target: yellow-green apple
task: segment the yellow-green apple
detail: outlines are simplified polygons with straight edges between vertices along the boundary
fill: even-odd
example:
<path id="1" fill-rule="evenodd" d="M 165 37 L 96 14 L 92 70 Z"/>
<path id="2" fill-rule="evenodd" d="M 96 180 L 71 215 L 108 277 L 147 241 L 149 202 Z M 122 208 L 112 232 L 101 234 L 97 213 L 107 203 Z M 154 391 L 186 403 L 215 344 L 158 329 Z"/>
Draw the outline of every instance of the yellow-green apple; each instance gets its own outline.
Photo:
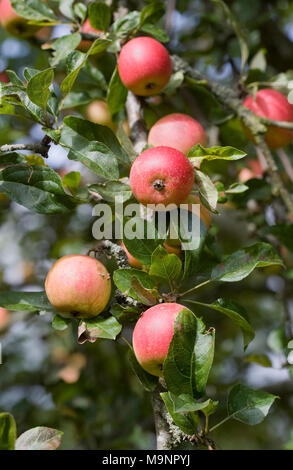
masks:
<path id="1" fill-rule="evenodd" d="M 257 92 L 255 96 L 248 96 L 243 103 L 244 106 L 252 110 L 256 115 L 278 121 L 293 122 L 293 106 L 283 94 L 278 91 L 271 89 L 262 89 Z M 287 129 L 283 129 L 275 126 L 269 126 L 264 138 L 271 149 L 283 147 L 289 144 L 293 139 L 293 131 Z M 246 133 L 250 140 L 255 141 L 251 133 L 248 129 L 244 128 Z"/>
<path id="2" fill-rule="evenodd" d="M 130 176 L 130 185 L 135 198 L 141 203 L 145 205 L 152 204 L 162 204 L 166 207 L 169 203 L 178 205 L 184 201 L 191 192 L 194 182 L 194 172 L 192 164 L 184 154 L 173 148 L 165 146 L 160 146 L 151 148 L 141 153 L 136 159 L 131 167 Z"/>
<path id="3" fill-rule="evenodd" d="M 136 358 L 144 370 L 155 376 L 162 376 L 163 364 L 167 356 L 170 343 L 174 333 L 174 326 L 176 318 L 179 312 L 186 307 L 176 303 L 162 303 L 154 306 L 145 311 L 136 323 L 133 333 L 133 347 Z"/>
<path id="4" fill-rule="evenodd" d="M 61 258 L 53 265 L 48 274 L 45 283 L 45 288 L 47 296 L 50 302 L 63 316 L 79 318 L 87 318 L 94 317 L 104 310 L 109 300 L 111 293 L 111 281 L 110 276 L 106 268 L 100 261 L 85 255 L 68 255 Z"/>
<path id="5" fill-rule="evenodd" d="M 185 154 L 187 154 L 192 147 L 197 144 L 202 144 L 204 147 L 207 143 L 206 133 L 200 123 L 190 116 L 179 113 L 172 113 L 160 119 L 154 124 L 150 130 L 148 138 L 148 144 L 154 146 L 166 145 L 174 148 Z"/>
<path id="6" fill-rule="evenodd" d="M 169 81 L 172 71 L 172 63 L 168 52 L 162 44 L 153 38 L 147 37 L 137 37 L 129 41 L 122 47 L 118 61 L 118 69 L 120 77 L 124 85 L 135 94 L 143 96 L 155 95 L 161 91 Z"/>
<path id="7" fill-rule="evenodd" d="M 87 106 L 86 112 L 86 116 L 88 120 L 95 123 L 109 127 L 113 130 L 116 130 L 117 126 L 116 125 L 113 121 L 107 103 L 101 100 L 95 100 Z"/>

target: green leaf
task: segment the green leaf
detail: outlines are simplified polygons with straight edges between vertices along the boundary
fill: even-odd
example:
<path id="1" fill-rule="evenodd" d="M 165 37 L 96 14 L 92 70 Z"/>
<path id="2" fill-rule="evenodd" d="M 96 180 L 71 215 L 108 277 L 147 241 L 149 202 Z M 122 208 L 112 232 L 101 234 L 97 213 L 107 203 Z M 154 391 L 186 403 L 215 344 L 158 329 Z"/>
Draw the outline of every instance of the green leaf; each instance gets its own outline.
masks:
<path id="1" fill-rule="evenodd" d="M 86 341 L 94 342 L 98 339 L 108 339 L 115 340 L 118 334 L 121 332 L 122 326 L 115 317 L 111 316 L 107 318 L 100 318 L 98 317 L 80 322 L 79 329 L 79 343 L 81 344 Z"/>
<path id="2" fill-rule="evenodd" d="M 115 198 L 119 197 L 119 201 L 124 202 L 128 201 L 132 196 L 132 192 L 130 186 L 122 182 L 118 181 L 109 181 L 105 183 L 97 183 L 89 186 L 89 190 L 97 193 L 106 201 L 111 202 L 115 202 Z"/>
<path id="3" fill-rule="evenodd" d="M 107 103 L 110 111 L 112 115 L 117 113 L 124 107 L 128 93 L 126 88 L 123 84 L 121 80 L 118 72 L 118 68 L 116 67 L 111 78 L 108 90 L 107 97 Z"/>
<path id="4" fill-rule="evenodd" d="M 215 303 L 209 304 L 204 303 L 192 300 L 186 300 L 186 302 L 215 310 L 227 316 L 235 323 L 239 326 L 242 331 L 244 340 L 244 347 L 246 348 L 249 343 L 253 340 L 254 336 L 254 332 L 251 326 L 245 318 L 246 312 L 243 307 L 227 299 L 219 298 Z"/>
<path id="5" fill-rule="evenodd" d="M 16 152 L 8 152 L 10 153 L 1 154 L 0 152 L 0 163 L 1 167 L 8 165 L 22 164 L 26 163 L 26 159 L 24 155 Z"/>
<path id="6" fill-rule="evenodd" d="M 274 352 L 280 354 L 280 353 L 284 353 L 287 347 L 287 343 L 288 341 L 285 332 L 284 327 L 279 327 L 279 328 L 272 330 L 269 334 L 267 340 L 267 344 L 270 349 Z"/>
<path id="7" fill-rule="evenodd" d="M 16 13 L 21 16 L 30 20 L 39 21 L 39 22 L 46 21 L 52 21 L 56 23 L 57 19 L 54 13 L 43 1 L 37 0 L 11 0 L 11 4 Z"/>
<path id="8" fill-rule="evenodd" d="M 169 391 L 169 396 L 173 404 L 173 409 L 174 413 L 184 413 L 202 411 L 206 408 L 210 407 L 210 406 L 213 400 L 209 399 L 203 402 L 200 402 L 194 399 L 192 396 L 184 394 L 177 396 L 170 392 Z"/>
<path id="9" fill-rule="evenodd" d="M 246 424 L 251 425 L 255 425 L 261 423 L 267 415 L 272 405 L 277 397 L 264 391 L 251 389 L 240 384 L 233 387 L 229 394 L 228 401 L 228 412 L 229 416 Z"/>
<path id="10" fill-rule="evenodd" d="M 137 11 L 133 11 L 116 20 L 111 27 L 111 31 L 115 33 L 118 37 L 122 37 L 125 35 L 130 33 L 135 30 L 139 27 L 141 17 L 141 13 Z"/>
<path id="11" fill-rule="evenodd" d="M 16 202 L 35 212 L 45 214 L 67 213 L 75 207 L 74 199 L 65 193 L 59 176 L 55 171 L 48 167 L 40 166 L 15 165 L 15 166 L 8 167 L 0 172 L 0 191 L 5 193 L 9 197 Z"/>
<path id="12" fill-rule="evenodd" d="M 76 32 L 75 33 L 61 37 L 56 39 L 52 42 L 51 47 L 54 51 L 53 56 L 50 61 L 52 66 L 56 66 L 61 61 L 65 59 L 68 54 L 75 50 L 80 43 L 82 38 L 80 33 Z"/>
<path id="13" fill-rule="evenodd" d="M 27 93 L 31 101 L 35 104 L 39 106 L 44 109 L 46 109 L 47 103 L 50 96 L 50 87 L 53 81 L 54 77 L 54 70 L 51 68 L 42 71 L 33 76 L 29 81 L 27 87 Z"/>
<path id="14" fill-rule="evenodd" d="M 226 191 L 225 189 L 225 193 L 230 194 L 241 194 L 245 192 L 250 188 L 244 184 L 240 183 L 233 183 Z"/>
<path id="15" fill-rule="evenodd" d="M 88 12 L 89 14 L 89 19 L 91 27 L 92 27 L 97 30 L 106 31 L 109 26 L 111 22 L 111 10 L 109 6 L 104 3 L 100 1 L 98 1 L 89 4 Z"/>
<path id="16" fill-rule="evenodd" d="M 165 392 L 160 394 L 161 397 L 164 402 L 167 409 L 174 422 L 184 433 L 188 435 L 192 435 L 197 432 L 197 427 L 199 423 L 198 419 L 194 413 L 188 413 L 182 414 L 174 412 L 174 407 L 169 392 Z"/>
<path id="17" fill-rule="evenodd" d="M 178 87 L 179 88 L 181 86 L 184 80 L 184 75 L 182 71 L 178 71 L 173 74 L 172 74 L 168 83 L 163 89 L 162 92 L 163 93 L 167 95 L 171 95 L 175 93 Z"/>
<path id="18" fill-rule="evenodd" d="M 264 367 L 268 367 L 268 368 L 272 367 L 272 365 L 271 361 L 267 355 L 263 354 L 252 354 L 245 356 L 243 359 L 248 362 L 252 362 L 262 366 Z"/>
<path id="19" fill-rule="evenodd" d="M 137 307 L 133 306 L 123 306 L 117 303 L 118 304 L 112 304 L 110 310 L 111 314 L 115 316 L 121 324 L 127 324 L 132 323 L 137 321 L 141 314 L 141 310 Z"/>
<path id="20" fill-rule="evenodd" d="M 53 309 L 52 305 L 50 304 L 44 291 L 38 292 L 22 292 L 8 291 L 6 292 L 0 292 L 0 306 L 9 310 L 22 311 L 28 311 L 32 312 L 37 311 L 52 311 Z"/>
<path id="21" fill-rule="evenodd" d="M 169 37 L 164 30 L 150 23 L 146 23 L 139 29 L 142 31 L 152 36 L 160 42 L 165 43 L 169 42 L 170 38 Z"/>
<path id="22" fill-rule="evenodd" d="M 165 4 L 161 2 L 155 1 L 150 1 L 152 2 L 142 9 L 140 19 L 140 27 L 144 25 L 146 22 L 155 23 L 164 15 L 165 11 Z"/>
<path id="23" fill-rule="evenodd" d="M 123 241 L 127 249 L 130 253 L 133 256 L 143 264 L 147 266 L 150 266 L 152 262 L 152 255 L 155 249 L 162 243 L 162 239 L 160 239 L 154 223 L 141 218 L 142 217 L 134 217 L 130 219 L 124 218 L 124 234 Z M 134 234 L 138 234 L 139 237 L 130 239 L 130 235 L 133 229 Z"/>
<path id="24" fill-rule="evenodd" d="M 248 276 L 255 268 L 270 266 L 275 265 L 284 266 L 283 262 L 273 247 L 266 243 L 258 242 L 256 244 L 246 247 L 235 252 L 224 260 L 221 264 L 216 266 L 212 271 L 210 279 L 225 282 L 236 282 L 241 280 Z"/>
<path id="25" fill-rule="evenodd" d="M 39 426 L 34 428 L 30 429 L 19 436 L 15 444 L 15 450 L 56 450 L 60 445 L 63 432 L 55 429 Z"/>
<path id="26" fill-rule="evenodd" d="M 140 302 L 141 300 L 134 290 L 132 286 L 132 278 L 137 279 L 140 283 L 145 289 L 154 289 L 155 287 L 150 277 L 146 272 L 134 269 L 130 269 L 124 268 L 126 269 L 119 269 L 115 271 L 113 276 L 113 280 L 118 289 L 123 293 L 131 297 Z"/>
<path id="27" fill-rule="evenodd" d="M 217 205 L 218 197 L 218 192 L 208 175 L 196 169 L 195 174 L 195 183 L 198 187 L 200 198 L 204 205 L 209 209 L 215 213 Z"/>
<path id="28" fill-rule="evenodd" d="M 150 392 L 154 391 L 156 387 L 158 382 L 158 378 L 146 372 L 140 365 L 137 360 L 135 356 L 132 347 L 128 352 L 128 358 L 130 362 L 130 364 L 134 372 L 142 385 L 146 391 Z"/>
<path id="29" fill-rule="evenodd" d="M 241 53 L 241 73 L 244 74 L 244 69 L 248 59 L 249 55 L 249 49 L 247 39 L 245 35 L 241 25 L 225 2 L 222 0 L 211 0 L 215 3 L 222 7 L 226 17 L 228 18 L 231 24 L 238 39 L 240 47 Z"/>
<path id="30" fill-rule="evenodd" d="M 156 281 L 167 281 L 171 287 L 172 286 L 172 282 L 179 278 L 182 272 L 182 263 L 178 256 L 174 254 L 168 254 L 167 250 L 163 246 L 159 245 L 155 250 L 152 255 L 152 262 L 149 273 Z"/>
<path id="31" fill-rule="evenodd" d="M 78 189 L 80 184 L 81 176 L 80 172 L 69 172 L 64 176 L 62 180 L 64 186 L 74 190 Z"/>
<path id="32" fill-rule="evenodd" d="M 16 426 L 15 421 L 13 417 L 10 413 L 0 413 L 0 450 L 14 450 L 15 443 L 16 439 Z"/>
<path id="33" fill-rule="evenodd" d="M 55 330 L 62 331 L 63 331 L 68 328 L 68 326 L 70 322 L 70 320 L 66 318 L 64 318 L 56 314 L 57 315 L 54 315 L 52 322 L 52 326 Z"/>
<path id="34" fill-rule="evenodd" d="M 221 146 L 217 146 L 208 148 L 204 148 L 201 144 L 196 144 L 198 145 L 193 146 L 187 155 L 195 167 L 197 167 L 201 161 L 205 160 L 209 161 L 218 160 L 224 160 L 233 161 L 238 160 L 244 158 L 247 154 L 244 152 L 233 147 L 227 146 L 223 147 Z"/>
<path id="35" fill-rule="evenodd" d="M 199 319 L 187 308 L 183 308 L 177 316 L 174 328 L 174 333 L 169 347 L 168 354 L 164 362 L 163 369 L 163 374 L 168 390 L 176 395 L 185 394 L 190 395 L 196 398 L 200 398 L 204 393 L 206 384 L 211 366 L 213 361 L 214 351 L 214 341 L 215 335 L 214 328 L 205 333 L 205 328 L 203 322 Z"/>
<path id="36" fill-rule="evenodd" d="M 102 142 L 93 139 L 100 137 L 96 134 L 96 135 L 91 134 L 91 128 L 97 125 L 81 119 L 72 117 L 72 119 L 68 118 L 64 118 L 64 127 L 62 128 L 60 142 L 61 145 L 70 149 L 68 157 L 69 159 L 79 161 L 93 172 L 101 176 L 106 179 L 112 180 L 119 178 L 119 173 L 118 164 L 116 156 L 109 147 Z"/>

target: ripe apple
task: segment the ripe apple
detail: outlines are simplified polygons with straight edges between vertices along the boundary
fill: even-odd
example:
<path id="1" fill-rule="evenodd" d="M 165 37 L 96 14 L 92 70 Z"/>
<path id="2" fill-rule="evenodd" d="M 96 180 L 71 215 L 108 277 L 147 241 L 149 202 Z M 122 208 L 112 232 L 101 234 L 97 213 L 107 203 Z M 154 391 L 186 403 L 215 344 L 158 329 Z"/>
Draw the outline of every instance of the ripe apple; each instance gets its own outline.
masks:
<path id="1" fill-rule="evenodd" d="M 194 183 L 194 173 L 193 166 L 184 154 L 175 149 L 165 146 L 150 148 L 139 155 L 134 162 L 131 168 L 130 175 L 130 185 L 134 195 L 139 202 L 145 205 L 150 204 L 162 204 L 166 206 L 172 203 L 178 205 L 185 200 L 190 193 Z"/>
<path id="2" fill-rule="evenodd" d="M 97 260 L 88 256 L 82 255 L 68 255 L 61 258 L 53 265 L 48 274 L 45 283 L 45 287 L 46 293 L 50 302 L 64 317 L 87 318 L 94 317 L 103 311 L 109 300 L 111 292 L 111 281 L 109 273 L 103 264 Z"/>
<path id="3" fill-rule="evenodd" d="M 243 168 L 239 173 L 239 180 L 242 184 L 253 178 L 262 178 L 264 171 L 260 163 L 257 159 L 250 159 L 247 161 L 249 168 Z"/>
<path id="4" fill-rule="evenodd" d="M 129 41 L 122 47 L 118 61 L 118 69 L 120 77 L 124 85 L 135 94 L 143 96 L 155 95 L 165 87 L 169 80 L 172 72 L 172 64 L 168 53 L 165 47 L 161 43 L 154 39 L 149 37 L 137 37 Z"/>
<path id="5" fill-rule="evenodd" d="M 96 34 L 94 35 L 101 33 L 101 31 L 99 30 L 97 30 L 91 27 L 90 22 L 88 17 L 83 24 L 81 28 L 81 32 L 87 34 Z M 80 43 L 77 49 L 83 52 L 87 52 L 93 43 L 93 41 L 89 40 L 83 39 Z"/>
<path id="6" fill-rule="evenodd" d="M 5 71 L 1 71 L 3 72 L 0 72 L 0 82 L 5 83 L 9 83 L 10 81 L 9 77 Z"/>
<path id="7" fill-rule="evenodd" d="M 0 330 L 5 328 L 8 324 L 10 320 L 10 313 L 7 309 L 0 307 Z"/>
<path id="8" fill-rule="evenodd" d="M 141 269 L 143 265 L 142 264 L 142 263 L 133 256 L 130 253 L 127 249 L 124 243 L 122 242 L 121 241 L 121 246 L 122 246 L 128 258 L 129 265 L 134 268 L 139 269 Z"/>
<path id="9" fill-rule="evenodd" d="M 256 115 L 278 121 L 293 122 L 293 105 L 291 105 L 286 97 L 281 93 L 272 89 L 262 89 L 256 93 L 256 97 L 248 96 L 242 104 L 253 111 Z M 266 134 L 265 135 L 265 139 L 269 147 L 273 149 L 286 146 L 293 140 L 293 131 L 275 127 L 276 126 L 269 126 Z M 249 130 L 245 129 L 246 134 L 250 140 L 254 141 L 252 134 Z"/>
<path id="10" fill-rule="evenodd" d="M 25 38 L 33 36 L 41 27 L 36 25 L 29 24 L 27 19 L 20 16 L 16 13 L 12 7 L 10 0 L 0 0 L 0 23 L 4 29 L 8 31 L 12 35 Z"/>
<path id="11" fill-rule="evenodd" d="M 200 123 L 188 115 L 179 113 L 173 113 L 162 118 L 157 121 L 150 130 L 148 138 L 148 144 L 155 146 L 167 145 L 180 151 L 186 155 L 192 147 L 197 144 L 201 144 L 204 146 L 207 144 L 207 140 L 205 132 Z"/>
<path id="12" fill-rule="evenodd" d="M 179 312 L 185 307 L 176 303 L 162 303 L 154 306 L 145 311 L 136 323 L 133 333 L 133 348 L 137 360 L 144 369 L 151 374 L 157 376 L 162 376 L 163 364 L 167 356 L 170 343 L 174 333 L 174 323 Z"/>

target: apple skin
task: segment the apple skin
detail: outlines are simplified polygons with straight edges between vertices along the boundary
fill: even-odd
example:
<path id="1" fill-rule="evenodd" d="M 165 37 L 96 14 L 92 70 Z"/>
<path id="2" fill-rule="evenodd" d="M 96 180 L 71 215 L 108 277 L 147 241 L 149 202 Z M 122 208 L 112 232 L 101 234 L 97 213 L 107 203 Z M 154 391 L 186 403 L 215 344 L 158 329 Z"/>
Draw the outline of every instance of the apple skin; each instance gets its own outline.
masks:
<path id="1" fill-rule="evenodd" d="M 137 269 L 141 269 L 143 267 L 142 263 L 133 256 L 130 253 L 127 249 L 124 243 L 122 242 L 121 241 L 121 246 L 122 246 L 127 256 L 129 265 L 132 267 Z"/>
<path id="2" fill-rule="evenodd" d="M 172 63 L 168 52 L 162 44 L 153 38 L 147 37 L 137 37 L 129 41 L 122 47 L 118 61 L 118 69 L 121 80 L 125 86 L 135 94 L 142 96 L 148 96 L 155 95 L 161 91 L 169 81 L 172 71 Z"/>
<path id="3" fill-rule="evenodd" d="M 45 283 L 45 288 L 47 296 L 51 304 L 59 311 L 62 316 L 78 318 L 88 318 L 95 317 L 104 310 L 109 300 L 111 293 L 111 282 L 109 273 L 103 264 L 97 260 L 88 256 L 82 255 L 68 255 L 61 258 L 53 265 L 48 274 Z"/>
<path id="4" fill-rule="evenodd" d="M 188 115 L 179 113 L 172 113 L 160 119 L 154 124 L 150 130 L 148 138 L 148 144 L 155 146 L 167 145 L 180 151 L 186 155 L 192 147 L 197 144 L 206 145 L 207 141 L 206 135 L 204 130 L 200 123 Z"/>
<path id="5" fill-rule="evenodd" d="M 3 72 L 0 72 L 0 82 L 5 83 L 9 83 L 10 81 L 9 77 L 5 71 L 1 71 Z"/>
<path id="6" fill-rule="evenodd" d="M 10 313 L 7 309 L 0 307 L 0 330 L 5 328 L 7 326 L 10 321 Z"/>
<path id="7" fill-rule="evenodd" d="M 165 359 L 168 353 L 169 346 L 174 333 L 174 323 L 179 312 L 185 307 L 176 303 L 162 303 L 154 306 L 145 311 L 136 323 L 133 333 L 133 347 L 136 358 L 144 370 L 153 375 L 158 376 L 163 376 L 162 367 Z"/>
<path id="8" fill-rule="evenodd" d="M 253 178 L 262 178 L 263 176 L 264 171 L 260 163 L 257 159 L 251 159 L 247 162 L 249 168 L 243 168 L 239 173 L 239 182 L 244 183 Z"/>
<path id="9" fill-rule="evenodd" d="M 244 106 L 252 110 L 256 115 L 278 121 L 293 122 L 293 106 L 289 103 L 287 98 L 281 93 L 272 89 L 262 89 L 256 93 L 255 98 L 248 96 L 243 103 Z M 283 147 L 289 144 L 293 139 L 293 131 L 288 130 L 271 126 L 269 126 L 266 134 L 265 135 L 265 139 L 269 147 L 272 149 Z M 253 136 L 252 136 L 250 131 L 244 128 L 248 138 L 254 142 Z"/>
<path id="10" fill-rule="evenodd" d="M 95 100 L 87 106 L 86 113 L 87 119 L 95 123 L 106 126 L 110 128 L 115 131 L 118 128 L 112 120 L 111 114 L 108 107 L 107 103 L 101 100 Z"/>
<path id="11" fill-rule="evenodd" d="M 91 27 L 89 20 L 89 18 L 87 18 L 83 24 L 81 28 L 81 32 L 87 34 L 98 34 L 102 32 L 99 30 L 97 30 Z M 87 52 L 93 43 L 93 41 L 83 39 L 80 43 L 77 49 L 81 51 L 82 52 Z"/>
<path id="12" fill-rule="evenodd" d="M 32 25 L 28 23 L 28 20 L 20 16 L 16 13 L 12 7 L 10 0 L 0 0 L 0 23 L 5 30 L 11 34 L 15 36 L 24 38 L 33 36 L 37 31 L 41 29 L 41 26 Z"/>
<path id="13" fill-rule="evenodd" d="M 134 162 L 131 168 L 130 175 L 130 185 L 136 199 L 143 205 L 152 204 L 160 204 L 167 205 L 172 203 L 178 205 L 185 200 L 190 193 L 194 183 L 194 173 L 193 166 L 184 154 L 175 149 L 165 146 L 161 146 L 148 149 L 139 155 Z"/>

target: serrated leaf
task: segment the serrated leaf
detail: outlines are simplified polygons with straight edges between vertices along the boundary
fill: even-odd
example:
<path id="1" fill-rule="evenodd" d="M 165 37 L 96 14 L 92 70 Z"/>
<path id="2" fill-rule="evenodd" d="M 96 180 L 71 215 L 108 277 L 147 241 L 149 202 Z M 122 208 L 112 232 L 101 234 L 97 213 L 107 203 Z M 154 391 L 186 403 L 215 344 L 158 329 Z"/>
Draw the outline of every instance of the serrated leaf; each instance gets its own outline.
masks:
<path id="1" fill-rule="evenodd" d="M 273 395 L 261 390 L 255 390 L 239 384 L 233 387 L 229 393 L 228 402 L 228 412 L 229 416 L 246 424 L 251 425 L 255 425 L 261 423 L 267 415 L 277 396 Z"/>
<path id="2" fill-rule="evenodd" d="M 244 158 L 247 154 L 240 150 L 230 146 L 226 146 L 224 147 L 220 146 L 216 146 L 208 148 L 204 148 L 201 144 L 197 144 L 191 148 L 187 156 L 196 168 L 203 160 L 211 161 L 216 160 L 224 160 L 233 161 L 238 160 Z"/>
<path id="3" fill-rule="evenodd" d="M 164 30 L 150 23 L 146 23 L 139 29 L 142 31 L 152 36 L 157 40 L 160 42 L 165 43 L 169 42 L 170 38 L 169 37 Z"/>
<path id="4" fill-rule="evenodd" d="M 33 103 L 39 106 L 44 109 L 46 108 L 48 100 L 50 96 L 50 87 L 53 81 L 54 77 L 54 69 L 50 68 L 42 71 L 34 75 L 29 81 L 27 87 L 27 92 L 30 99 Z"/>
<path id="5" fill-rule="evenodd" d="M 61 180 L 59 176 L 55 171 L 48 167 L 40 166 L 15 165 L 15 166 L 8 167 L 0 172 L 0 191 L 5 193 L 9 198 L 35 212 L 45 214 L 66 213 L 74 209 L 75 205 L 74 199 L 66 194 L 62 186 Z"/>
<path id="6" fill-rule="evenodd" d="M 158 299 L 157 300 L 157 295 L 154 294 L 154 290 L 152 289 L 148 289 L 144 288 L 138 279 L 134 277 L 134 278 L 131 279 L 131 287 L 140 299 L 140 301 L 144 304 L 148 306 L 152 306 L 156 304 Z"/>
<path id="7" fill-rule="evenodd" d="M 215 310 L 227 316 L 234 322 L 239 326 L 242 331 L 244 340 L 244 347 L 246 348 L 249 343 L 253 340 L 254 336 L 254 332 L 250 324 L 246 319 L 246 312 L 244 308 L 238 304 L 227 299 L 220 298 L 211 304 L 208 304 L 201 302 L 193 300 L 186 300 L 186 302 Z"/>
<path id="8" fill-rule="evenodd" d="M 208 175 L 196 169 L 195 174 L 195 183 L 198 187 L 200 198 L 204 205 L 209 209 L 214 212 L 215 212 L 217 206 L 218 196 L 218 192 Z"/>
<path id="9" fill-rule="evenodd" d="M 161 397 L 164 402 L 167 409 L 174 422 L 184 433 L 188 435 L 192 435 L 197 432 L 197 429 L 199 422 L 195 414 L 193 413 L 183 413 L 185 414 L 175 413 L 174 410 L 173 403 L 170 397 L 170 392 L 165 392 L 160 394 Z"/>
<path id="10" fill-rule="evenodd" d="M 55 429 L 40 426 L 30 429 L 19 436 L 15 444 L 15 450 L 56 450 L 60 445 L 63 432 Z"/>
<path id="11" fill-rule="evenodd" d="M 91 27 L 97 30 L 106 31 L 109 26 L 111 22 L 111 10 L 109 6 L 104 3 L 100 1 L 96 1 L 89 4 L 88 12 L 89 14 L 89 19 Z"/>
<path id="12" fill-rule="evenodd" d="M 119 269 L 115 271 L 113 276 L 113 280 L 118 289 L 126 295 L 131 297 L 140 302 L 141 300 L 134 290 L 132 286 L 132 280 L 133 278 L 137 279 L 144 288 L 147 289 L 153 290 L 155 287 L 150 277 L 146 272 L 134 269 L 130 269 L 124 268 L 126 269 Z"/>
<path id="13" fill-rule="evenodd" d="M 54 315 L 53 319 L 52 320 L 52 327 L 57 330 L 59 331 L 63 331 L 68 328 L 68 326 L 70 322 L 70 320 L 66 318 L 64 318 L 58 315 Z"/>
<path id="14" fill-rule="evenodd" d="M 153 278 L 159 281 L 167 281 L 171 287 L 173 282 L 174 281 L 179 278 L 182 272 L 182 263 L 178 256 L 174 254 L 168 254 L 167 250 L 163 246 L 159 245 L 155 250 L 152 255 L 152 262 L 149 273 Z"/>
<path id="15" fill-rule="evenodd" d="M 221 264 L 216 266 L 212 271 L 210 279 L 225 282 L 238 282 L 246 277 L 256 268 L 275 265 L 284 266 L 282 261 L 273 247 L 266 243 L 258 242 L 253 245 L 246 247 L 235 252 L 224 260 Z"/>
<path id="16" fill-rule="evenodd" d="M 97 183 L 89 186 L 88 190 L 99 193 L 105 201 L 111 202 L 115 202 L 115 198 L 119 198 L 119 201 L 124 202 L 128 201 L 132 196 L 132 192 L 130 186 L 122 182 L 118 181 L 109 181 L 105 183 Z"/>
<path id="17" fill-rule="evenodd" d="M 215 335 L 214 328 L 205 333 L 205 328 L 203 322 L 199 319 L 187 308 L 183 308 L 177 315 L 174 327 L 174 333 L 169 347 L 168 354 L 163 365 L 163 374 L 168 390 L 176 395 L 185 394 L 190 395 L 196 398 L 200 398 L 203 395 L 211 366 L 213 361 L 214 349 L 214 339 Z"/>
<path id="18" fill-rule="evenodd" d="M 111 316 L 107 318 L 101 318 L 97 317 L 91 320 L 82 321 L 79 326 L 78 333 L 78 343 L 82 344 L 87 341 L 94 342 L 98 339 L 108 339 L 115 340 L 118 334 L 121 332 L 122 326 L 115 317 Z"/>
<path id="19" fill-rule="evenodd" d="M 68 54 L 75 50 L 78 45 L 80 44 L 81 40 L 81 35 L 79 32 L 75 32 L 75 33 L 61 37 L 56 39 L 52 42 L 51 47 L 54 51 L 53 55 L 50 61 L 52 66 L 56 66 L 61 61 L 65 59 Z"/>
<path id="20" fill-rule="evenodd" d="M 21 16 L 30 20 L 38 21 L 51 21 L 55 22 L 57 19 L 53 11 L 43 1 L 37 0 L 11 0 L 11 4 L 16 13 Z"/>
<path id="21" fill-rule="evenodd" d="M 118 71 L 118 68 L 116 67 L 111 78 L 108 90 L 107 97 L 107 103 L 110 111 L 112 115 L 117 113 L 124 107 L 126 100 L 128 91 L 121 81 Z"/>
<path id="22" fill-rule="evenodd" d="M 22 311 L 28 311 L 32 312 L 37 311 L 52 311 L 53 308 L 51 304 L 50 304 L 44 291 L 38 292 L 24 292 L 8 291 L 6 292 L 0 292 L 0 306 L 9 310 Z"/>

